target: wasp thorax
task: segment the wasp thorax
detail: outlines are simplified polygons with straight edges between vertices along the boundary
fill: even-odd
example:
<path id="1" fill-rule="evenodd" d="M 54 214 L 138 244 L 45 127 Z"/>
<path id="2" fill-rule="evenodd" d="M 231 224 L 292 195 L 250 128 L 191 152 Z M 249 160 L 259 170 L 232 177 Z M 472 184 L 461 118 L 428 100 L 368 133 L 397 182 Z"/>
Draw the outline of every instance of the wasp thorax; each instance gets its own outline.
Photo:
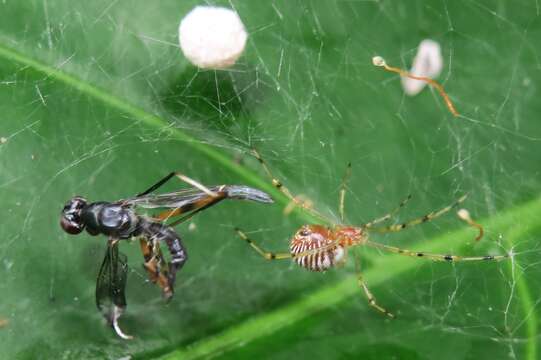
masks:
<path id="1" fill-rule="evenodd" d="M 336 241 L 333 230 L 320 225 L 303 225 L 297 232 L 291 241 L 290 246 L 290 251 L 296 263 L 310 271 L 324 271 L 343 261 L 345 253 L 344 247 L 341 243 Z"/>

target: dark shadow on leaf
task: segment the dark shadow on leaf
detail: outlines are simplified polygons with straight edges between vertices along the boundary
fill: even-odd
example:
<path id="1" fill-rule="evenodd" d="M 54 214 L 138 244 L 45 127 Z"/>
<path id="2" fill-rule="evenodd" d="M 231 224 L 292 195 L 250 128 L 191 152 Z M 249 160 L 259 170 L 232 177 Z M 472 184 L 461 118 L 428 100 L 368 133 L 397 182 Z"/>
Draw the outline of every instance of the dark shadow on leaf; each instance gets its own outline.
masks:
<path id="1" fill-rule="evenodd" d="M 203 70 L 193 67 L 189 67 L 170 83 L 160 97 L 161 104 L 166 111 L 178 118 L 186 119 L 188 123 L 198 122 L 222 131 L 231 127 L 239 117 L 246 117 L 263 102 L 266 84 L 260 80 L 262 76 L 254 66 L 238 64 L 233 69 L 225 70 Z"/>

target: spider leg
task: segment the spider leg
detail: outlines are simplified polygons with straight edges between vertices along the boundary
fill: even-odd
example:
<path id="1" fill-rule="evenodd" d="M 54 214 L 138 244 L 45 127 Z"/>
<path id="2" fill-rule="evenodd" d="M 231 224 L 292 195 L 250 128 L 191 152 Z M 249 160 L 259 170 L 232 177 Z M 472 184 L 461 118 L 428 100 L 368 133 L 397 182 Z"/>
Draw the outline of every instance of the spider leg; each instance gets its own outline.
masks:
<path id="1" fill-rule="evenodd" d="M 500 261 L 509 258 L 509 255 L 488 255 L 468 257 L 461 256 L 449 254 L 439 254 L 420 252 L 409 250 L 377 243 L 367 240 L 366 240 L 364 244 L 369 246 L 383 250 L 401 255 L 414 257 L 425 258 L 435 261 L 446 261 L 450 262 L 467 261 Z"/>
<path id="2" fill-rule="evenodd" d="M 272 173 L 267 165 L 257 150 L 253 149 L 252 148 L 252 152 L 255 157 L 260 163 L 270 179 L 271 179 L 272 185 L 278 190 L 284 194 L 287 198 L 291 200 L 291 203 L 307 211 L 316 217 L 325 221 L 326 222 L 331 222 L 329 219 L 321 214 L 312 207 L 312 202 L 308 200 L 303 196 L 295 196 L 284 186 L 282 182 L 277 179 Z M 287 214 L 286 209 L 289 213 L 294 209 L 289 205 L 283 210 Z"/>
<path id="3" fill-rule="evenodd" d="M 276 253 L 267 251 L 260 247 L 241 230 L 238 228 L 234 228 L 240 238 L 245 241 L 260 255 L 267 260 L 274 260 L 289 259 L 293 256 L 289 253 Z"/>
<path id="4" fill-rule="evenodd" d="M 393 217 L 398 211 L 402 209 L 412 197 L 411 193 L 399 204 L 397 208 L 383 216 L 369 222 L 361 226 L 361 228 L 365 228 L 366 229 L 371 227 L 374 225 L 387 220 Z"/>
<path id="5" fill-rule="evenodd" d="M 368 288 L 360 270 L 360 260 L 356 251 L 355 253 L 355 267 L 357 272 L 357 276 L 358 284 L 363 290 L 367 298 L 369 305 L 374 308 L 378 311 L 391 318 L 395 318 L 395 316 L 384 308 L 378 305 L 376 299 Z"/>
<path id="6" fill-rule="evenodd" d="M 325 251 L 333 248 L 339 243 L 339 239 L 333 241 L 326 245 L 321 247 L 308 250 L 298 253 L 294 254 L 288 253 L 276 253 L 267 251 L 262 248 L 258 245 L 251 239 L 239 228 L 234 228 L 240 238 L 245 241 L 259 254 L 267 260 L 272 260 L 293 259 L 297 258 L 311 255 Z"/>
<path id="7" fill-rule="evenodd" d="M 351 162 L 346 166 L 346 171 L 342 180 L 339 193 L 339 209 L 340 219 L 342 223 L 344 222 L 345 212 L 344 208 L 347 182 L 348 182 L 351 175 Z"/>
<path id="8" fill-rule="evenodd" d="M 405 223 L 397 224 L 379 228 L 371 228 L 371 230 L 379 233 L 398 232 L 406 228 L 427 222 L 431 221 L 443 215 L 452 209 L 456 207 L 461 203 L 467 198 L 467 194 L 461 197 L 453 203 L 439 210 L 430 213 Z"/>

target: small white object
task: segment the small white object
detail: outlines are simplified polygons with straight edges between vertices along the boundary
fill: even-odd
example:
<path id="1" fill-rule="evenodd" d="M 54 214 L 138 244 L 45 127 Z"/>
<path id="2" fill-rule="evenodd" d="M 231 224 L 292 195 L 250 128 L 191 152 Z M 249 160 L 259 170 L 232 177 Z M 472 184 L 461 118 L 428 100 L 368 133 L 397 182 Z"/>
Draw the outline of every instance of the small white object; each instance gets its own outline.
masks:
<path id="1" fill-rule="evenodd" d="M 380 56 L 375 56 L 372 58 L 373 64 L 374 66 L 383 67 L 387 64 L 386 63 L 384 59 Z"/>
<path id="2" fill-rule="evenodd" d="M 457 216 L 461 219 L 467 221 L 471 221 L 471 217 L 469 211 L 465 209 L 461 209 L 457 211 Z"/>
<path id="3" fill-rule="evenodd" d="M 410 73 L 416 76 L 427 77 L 433 79 L 439 76 L 443 67 L 443 60 L 439 43 L 430 39 L 426 39 L 421 42 L 419 46 L 418 51 L 413 61 L 413 64 Z M 402 77 L 401 80 L 404 91 L 407 95 L 412 96 L 417 95 L 427 85 L 426 82 L 405 77 Z"/>
<path id="4" fill-rule="evenodd" d="M 221 7 L 205 6 L 197 6 L 186 15 L 181 21 L 179 28 L 179 40 L 181 49 L 188 60 L 198 67 L 205 69 L 222 69 L 232 66 L 243 52 L 247 38 L 247 33 L 243 24 L 237 13 L 233 10 Z"/>

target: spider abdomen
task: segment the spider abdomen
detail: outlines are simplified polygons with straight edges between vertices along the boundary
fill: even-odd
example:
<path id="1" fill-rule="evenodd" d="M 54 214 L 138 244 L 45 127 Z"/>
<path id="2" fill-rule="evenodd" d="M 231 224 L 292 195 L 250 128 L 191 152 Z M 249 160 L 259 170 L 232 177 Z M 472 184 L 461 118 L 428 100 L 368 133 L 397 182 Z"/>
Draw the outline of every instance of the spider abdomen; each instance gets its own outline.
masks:
<path id="1" fill-rule="evenodd" d="M 290 250 L 295 262 L 300 266 L 310 271 L 314 271 L 319 272 L 327 270 L 344 261 L 345 251 L 343 246 L 339 244 L 334 245 L 331 247 L 326 247 L 332 242 L 324 241 L 312 241 L 308 242 L 302 241 L 296 241 L 291 243 Z M 307 252 L 309 254 L 300 255 Z"/>

